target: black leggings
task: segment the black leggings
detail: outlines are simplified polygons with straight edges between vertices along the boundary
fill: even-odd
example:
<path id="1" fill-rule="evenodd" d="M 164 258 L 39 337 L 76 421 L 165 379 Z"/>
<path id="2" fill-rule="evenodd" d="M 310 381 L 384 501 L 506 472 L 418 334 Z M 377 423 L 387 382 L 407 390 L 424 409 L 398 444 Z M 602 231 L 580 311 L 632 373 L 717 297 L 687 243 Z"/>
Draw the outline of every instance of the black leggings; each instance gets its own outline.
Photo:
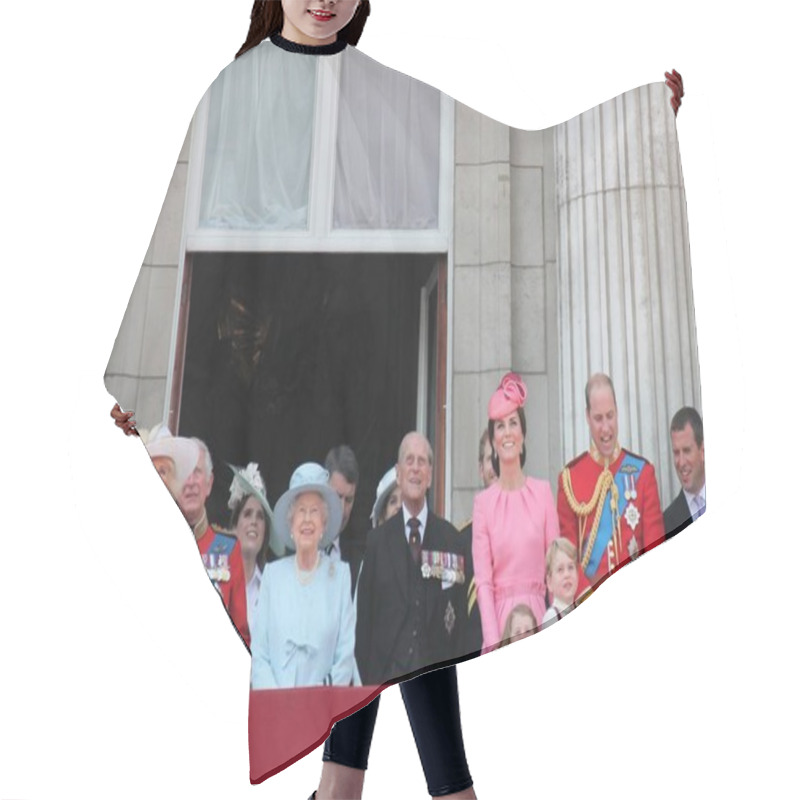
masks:
<path id="1" fill-rule="evenodd" d="M 461 727 L 456 668 L 452 666 L 430 672 L 399 684 L 426 779 L 430 795 L 434 797 L 450 794 L 469 788 L 472 784 L 464 748 Z M 372 738 L 380 700 L 379 695 L 366 707 L 336 723 L 324 747 L 323 760 L 366 771 Z"/>

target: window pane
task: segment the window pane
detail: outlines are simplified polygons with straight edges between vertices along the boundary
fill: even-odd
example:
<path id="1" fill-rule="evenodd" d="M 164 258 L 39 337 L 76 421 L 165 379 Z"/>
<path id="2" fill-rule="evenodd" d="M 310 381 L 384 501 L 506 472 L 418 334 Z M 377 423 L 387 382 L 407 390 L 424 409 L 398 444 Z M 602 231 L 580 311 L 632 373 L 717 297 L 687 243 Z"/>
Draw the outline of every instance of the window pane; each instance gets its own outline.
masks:
<path id="1" fill-rule="evenodd" d="M 385 67 L 350 48 L 343 53 L 338 128 L 334 215 L 334 227 L 354 229 L 436 229 L 438 225 L 440 116 L 440 95 L 437 90 Z"/>
<path id="2" fill-rule="evenodd" d="M 228 67 L 211 87 L 200 217 L 200 227 L 208 228 L 281 230 L 307 228 L 309 183 L 316 83 L 316 58 L 284 51 L 267 41 L 252 50 Z"/>

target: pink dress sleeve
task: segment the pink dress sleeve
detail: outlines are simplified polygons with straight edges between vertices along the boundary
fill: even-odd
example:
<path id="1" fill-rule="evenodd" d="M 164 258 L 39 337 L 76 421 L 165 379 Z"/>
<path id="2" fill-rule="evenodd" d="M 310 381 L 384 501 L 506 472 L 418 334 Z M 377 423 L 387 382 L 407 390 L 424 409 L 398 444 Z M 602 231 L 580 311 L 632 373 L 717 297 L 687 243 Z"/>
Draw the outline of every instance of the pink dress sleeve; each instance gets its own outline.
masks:
<path id="1" fill-rule="evenodd" d="M 548 482 L 543 481 L 542 500 L 545 511 L 545 554 L 554 540 L 560 536 L 559 520 L 555 502 L 552 491 Z"/>
<path id="2" fill-rule="evenodd" d="M 494 596 L 493 581 L 493 560 L 491 542 L 484 500 L 484 493 L 480 492 L 475 498 L 473 508 L 473 553 L 474 573 L 478 604 L 481 618 L 483 641 L 483 652 L 494 648 L 500 640 Z"/>

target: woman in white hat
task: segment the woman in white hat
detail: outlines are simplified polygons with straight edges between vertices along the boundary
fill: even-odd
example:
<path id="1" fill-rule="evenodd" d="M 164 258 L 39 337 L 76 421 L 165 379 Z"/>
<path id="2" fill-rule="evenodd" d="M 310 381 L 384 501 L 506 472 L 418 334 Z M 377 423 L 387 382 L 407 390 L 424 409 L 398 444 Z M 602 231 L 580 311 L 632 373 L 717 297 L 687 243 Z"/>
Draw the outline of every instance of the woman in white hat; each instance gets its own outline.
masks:
<path id="1" fill-rule="evenodd" d="M 297 468 L 292 476 L 289 488 L 277 502 L 274 513 L 274 536 L 294 553 L 267 565 L 262 582 L 252 635 L 252 664 L 251 681 L 253 689 L 276 688 L 323 685 L 348 685 L 359 682 L 354 655 L 355 635 L 355 611 L 350 594 L 350 575 L 348 566 L 325 555 L 323 551 L 338 533 L 341 523 L 342 505 L 334 490 L 328 486 L 329 474 L 321 465 L 306 463 Z"/>
<path id="2" fill-rule="evenodd" d="M 371 519 L 373 528 L 377 527 L 385 522 L 400 510 L 402 504 L 400 491 L 397 483 L 396 472 L 396 467 L 392 466 L 382 477 L 377 487 L 376 498 L 371 515 Z"/>
<path id="3" fill-rule="evenodd" d="M 244 468 L 230 467 L 234 474 L 230 488 L 228 507 L 231 511 L 230 528 L 235 534 L 240 544 L 245 575 L 248 624 L 251 630 L 254 624 L 263 571 L 268 561 L 284 555 L 286 549 L 271 532 L 273 527 L 273 512 L 266 497 L 265 486 L 257 464 L 251 462 Z"/>

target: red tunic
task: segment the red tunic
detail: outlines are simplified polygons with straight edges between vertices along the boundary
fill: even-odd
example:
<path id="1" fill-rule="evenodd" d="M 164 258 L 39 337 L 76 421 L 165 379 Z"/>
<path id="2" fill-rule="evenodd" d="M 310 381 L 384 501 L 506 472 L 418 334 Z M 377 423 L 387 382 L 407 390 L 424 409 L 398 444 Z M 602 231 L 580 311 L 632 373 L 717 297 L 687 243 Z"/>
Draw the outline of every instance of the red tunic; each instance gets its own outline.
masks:
<path id="1" fill-rule="evenodd" d="M 633 505 L 640 516 L 633 529 L 625 512 L 619 517 L 619 537 L 611 536 L 594 575 L 589 579 L 581 568 L 579 572 L 578 596 L 585 589 L 602 581 L 608 574 L 662 541 L 665 534 L 654 467 L 646 460 L 636 483 L 636 498 L 627 501 L 627 505 Z M 597 463 L 589 452 L 585 452 L 564 468 L 569 471 L 573 494 L 577 503 L 588 503 L 603 472 L 603 465 Z M 579 535 L 580 528 L 578 515 L 574 513 L 568 502 L 564 486 L 564 476 L 563 471 L 558 480 L 557 509 L 561 535 L 580 548 Z M 584 540 L 588 539 L 595 515 L 602 511 L 599 504 L 585 517 Z M 627 453 L 624 448 L 609 468 L 615 477 Z M 581 553 L 579 548 L 578 560 L 580 565 Z M 634 519 L 635 515 L 632 511 L 629 518 Z"/>
<path id="2" fill-rule="evenodd" d="M 246 583 L 244 569 L 240 547 L 238 540 L 234 546 L 229 559 L 229 567 L 230 575 L 228 579 L 212 580 L 220 594 L 225 607 L 232 621 L 248 648 L 250 647 L 250 635 L 247 618 Z M 217 534 L 209 524 L 205 532 L 197 542 L 198 548 L 203 557 L 207 554 Z"/>

